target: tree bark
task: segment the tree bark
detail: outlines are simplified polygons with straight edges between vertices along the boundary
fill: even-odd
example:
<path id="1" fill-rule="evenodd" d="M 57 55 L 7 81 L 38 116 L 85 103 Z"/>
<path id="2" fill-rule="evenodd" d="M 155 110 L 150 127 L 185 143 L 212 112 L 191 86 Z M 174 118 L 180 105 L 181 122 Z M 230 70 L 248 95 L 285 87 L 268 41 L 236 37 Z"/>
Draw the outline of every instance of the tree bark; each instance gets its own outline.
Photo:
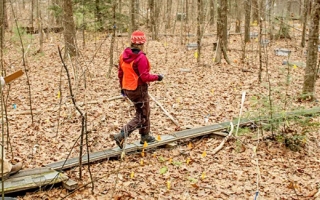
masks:
<path id="1" fill-rule="evenodd" d="M 158 20 L 160 11 L 160 7 L 155 4 L 160 2 L 153 0 L 148 0 L 149 7 L 150 11 L 150 21 L 151 33 L 152 40 L 157 40 L 158 38 L 158 27 L 156 21 Z"/>
<path id="2" fill-rule="evenodd" d="M 251 8 L 251 0 L 245 0 L 245 31 L 244 35 L 245 33 L 244 39 L 245 43 L 249 42 L 250 40 L 250 22 L 251 18 L 250 20 Z"/>
<path id="3" fill-rule="evenodd" d="M 273 15 L 274 9 L 274 1 L 276 0 L 269 0 L 269 20 L 270 28 L 269 30 L 270 40 L 273 40 L 274 38 L 274 14 Z"/>
<path id="4" fill-rule="evenodd" d="M 187 0 L 185 1 L 186 5 L 186 16 L 185 21 L 186 19 L 186 24 L 188 24 L 189 20 L 189 6 L 190 0 Z"/>
<path id="5" fill-rule="evenodd" d="M 65 55 L 63 56 L 67 56 L 69 54 L 71 57 L 76 55 L 77 54 L 76 45 L 76 36 L 75 25 L 73 19 L 73 15 L 72 0 L 64 0 L 63 8 L 64 10 L 64 24 L 63 22 L 64 27 L 64 31 L 65 49 Z"/>
<path id="6" fill-rule="evenodd" d="M 304 0 L 303 18 L 303 27 L 302 34 L 301 43 L 301 47 L 305 47 L 305 37 L 306 33 L 307 21 L 308 16 L 309 4 L 309 0 Z"/>
<path id="7" fill-rule="evenodd" d="M 4 64 L 3 58 L 4 44 L 4 37 L 5 33 L 4 26 L 4 19 L 5 13 L 4 15 L 5 9 L 5 0 L 0 0 L 0 49 L 1 47 L 0 52 L 0 57 L 1 61 L 0 59 L 1 74 L 3 77 L 4 68 L 3 64 Z"/>
<path id="8" fill-rule="evenodd" d="M 30 23 L 33 31 L 34 27 L 34 12 L 33 14 L 34 10 L 34 0 L 31 0 L 31 17 L 30 15 L 31 19 L 30 17 Z"/>
<path id="9" fill-rule="evenodd" d="M 43 36 L 42 23 L 41 15 L 41 11 L 39 7 L 40 5 L 38 4 L 40 4 L 39 0 L 37 0 L 37 24 L 39 36 L 39 42 L 40 46 L 39 51 L 41 54 L 43 51 L 43 38 L 44 40 Z"/>
<path id="10" fill-rule="evenodd" d="M 201 49 L 201 25 L 202 21 L 201 23 L 202 17 L 201 18 L 202 14 L 202 3 L 201 1 L 203 0 L 197 0 L 197 55 L 196 53 L 197 57 L 197 61 L 198 67 L 200 63 Z"/>
<path id="11" fill-rule="evenodd" d="M 114 45 L 115 41 L 116 25 L 116 11 L 117 3 L 116 1 L 113 5 L 112 10 L 113 14 L 112 12 L 113 18 L 112 16 L 113 24 L 113 29 L 112 36 L 110 44 L 110 53 L 109 51 L 110 58 L 108 74 L 108 78 L 110 78 L 111 74 L 111 71 L 114 65 L 113 62 Z"/>
<path id="12" fill-rule="evenodd" d="M 210 25 L 214 25 L 214 19 L 215 11 L 214 13 L 215 5 L 214 7 L 215 1 L 216 0 L 209 0 L 210 12 L 209 11 L 210 15 Z"/>
<path id="13" fill-rule="evenodd" d="M 244 5 L 240 2 L 242 2 L 242 0 L 236 0 L 235 6 L 236 18 L 236 24 L 235 31 L 236 33 L 240 33 L 241 32 L 241 28 L 242 14 L 240 5 Z"/>
<path id="14" fill-rule="evenodd" d="M 217 29 L 218 42 L 217 47 L 217 51 L 215 61 L 218 63 L 222 62 L 221 61 L 221 55 L 223 52 L 224 57 L 228 64 L 230 64 L 230 62 L 227 55 L 227 22 L 228 4 L 228 0 L 218 0 L 218 7 L 217 5 L 218 10 Z"/>
<path id="15" fill-rule="evenodd" d="M 136 5 L 136 0 L 131 0 L 130 10 L 131 14 L 130 13 L 131 19 L 131 33 L 136 30 L 137 30 L 138 26 L 137 28 L 136 19 L 136 8 L 135 3 Z"/>
<path id="16" fill-rule="evenodd" d="M 317 70 L 318 49 L 319 26 L 320 10 L 320 0 L 316 0 L 314 3 L 314 6 L 312 10 L 311 21 L 311 25 L 309 33 L 308 45 L 307 50 L 307 59 L 304 78 L 303 88 L 302 95 L 306 98 L 312 100 L 314 99 L 315 83 L 316 82 L 318 69 Z"/>
<path id="17" fill-rule="evenodd" d="M 172 28 L 171 27 L 171 18 L 172 4 L 172 0 L 167 0 L 166 18 L 167 19 L 166 22 L 166 29 Z"/>
<path id="18" fill-rule="evenodd" d="M 97 30 L 99 31 L 103 31 L 103 23 L 102 14 L 101 7 L 100 3 L 101 4 L 100 0 L 95 0 L 95 17 L 97 20 Z"/>
<path id="19" fill-rule="evenodd" d="M 152 35 L 150 36 L 152 36 L 152 40 L 156 40 L 157 39 L 156 34 L 157 30 L 156 32 L 156 21 L 155 23 L 156 19 L 155 18 L 156 14 L 155 11 L 156 13 L 155 9 L 156 11 L 155 6 L 155 1 L 153 0 L 149 0 L 150 15 L 151 31 Z"/>
<path id="20" fill-rule="evenodd" d="M 252 13 L 252 21 L 256 23 L 259 23 L 259 7 L 258 0 L 252 0 L 252 7 L 251 5 Z"/>

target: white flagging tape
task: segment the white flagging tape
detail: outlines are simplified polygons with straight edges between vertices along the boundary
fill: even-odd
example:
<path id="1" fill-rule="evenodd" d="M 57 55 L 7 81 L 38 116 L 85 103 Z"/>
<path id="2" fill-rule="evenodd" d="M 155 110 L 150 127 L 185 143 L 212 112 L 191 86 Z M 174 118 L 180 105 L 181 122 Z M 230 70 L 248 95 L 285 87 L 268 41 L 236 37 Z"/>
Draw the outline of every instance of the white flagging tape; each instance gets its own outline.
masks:
<path id="1" fill-rule="evenodd" d="M 242 93 L 242 97 L 240 111 L 238 121 L 236 132 L 236 134 L 234 135 L 238 136 L 238 131 L 241 118 L 243 107 L 243 106 L 245 99 L 246 92 L 244 90 Z"/>

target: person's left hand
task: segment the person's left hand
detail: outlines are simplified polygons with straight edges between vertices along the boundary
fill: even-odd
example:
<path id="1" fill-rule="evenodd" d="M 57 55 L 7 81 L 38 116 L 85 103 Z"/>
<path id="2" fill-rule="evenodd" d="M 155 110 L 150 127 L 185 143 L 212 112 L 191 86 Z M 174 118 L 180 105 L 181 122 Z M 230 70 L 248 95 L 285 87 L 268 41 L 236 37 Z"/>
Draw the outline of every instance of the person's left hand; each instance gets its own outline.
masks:
<path id="1" fill-rule="evenodd" d="M 126 95 L 123 89 L 121 89 L 121 95 L 124 97 L 126 97 Z"/>

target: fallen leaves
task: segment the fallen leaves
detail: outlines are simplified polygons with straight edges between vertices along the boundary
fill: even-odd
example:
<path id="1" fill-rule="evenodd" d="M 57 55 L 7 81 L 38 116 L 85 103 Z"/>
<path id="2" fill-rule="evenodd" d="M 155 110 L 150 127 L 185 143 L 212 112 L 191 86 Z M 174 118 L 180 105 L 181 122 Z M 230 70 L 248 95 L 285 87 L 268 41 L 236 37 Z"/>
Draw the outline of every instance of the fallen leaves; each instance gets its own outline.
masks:
<path id="1" fill-rule="evenodd" d="M 120 172 L 122 177 L 117 189 L 117 198 L 134 198 L 149 199 L 154 194 L 160 195 L 159 199 L 173 197 L 179 199 L 215 198 L 228 199 L 228 195 L 236 195 L 237 199 L 253 199 L 257 184 L 264 199 L 293 199 L 294 194 L 293 190 L 312 197 L 318 193 L 318 188 L 309 188 L 309 185 L 314 184 L 319 180 L 319 136 L 317 131 L 308 133 L 314 137 L 314 141 L 307 142 L 308 150 L 315 153 L 304 152 L 303 159 L 294 154 L 285 154 L 282 147 L 276 146 L 273 142 L 258 149 L 266 154 L 261 154 L 257 151 L 262 179 L 257 183 L 256 162 L 251 162 L 252 150 L 247 144 L 253 141 L 244 135 L 244 144 L 229 142 L 220 154 L 211 156 L 210 151 L 218 145 L 220 140 L 207 146 L 206 139 L 200 138 L 183 143 L 172 149 L 158 149 L 150 155 L 144 150 L 136 155 L 126 155 L 125 163 L 135 163 L 135 167 Z M 169 38 L 167 43 L 168 61 L 164 64 L 163 55 L 157 54 L 164 51 L 156 41 L 149 41 L 148 52 L 151 62 L 158 63 L 151 71 L 159 73 L 167 67 L 166 82 L 159 84 L 151 84 L 149 90 L 151 94 L 156 94 L 163 105 L 183 127 L 197 127 L 212 123 L 228 121 L 238 115 L 240 97 L 239 92 L 245 89 L 253 96 L 257 96 L 254 103 L 259 106 L 266 93 L 266 87 L 259 87 L 257 79 L 257 69 L 251 60 L 255 56 L 255 52 L 249 51 L 247 60 L 249 64 L 241 67 L 240 56 L 232 50 L 228 52 L 230 59 L 240 66 L 219 65 L 209 68 L 202 67 L 198 68 L 192 62 L 196 56 L 194 50 L 187 53 L 181 51 L 174 38 Z M 20 156 L 25 168 L 35 168 L 56 161 L 65 159 L 80 131 L 80 124 L 71 106 L 65 106 L 59 118 L 57 112 L 49 111 L 35 115 L 35 126 L 30 126 L 30 114 L 21 115 L 17 112 L 28 112 L 28 95 L 24 76 L 21 81 L 12 84 L 13 90 L 8 101 L 12 113 L 9 117 L 11 136 L 14 140 L 12 147 L 15 154 Z M 110 141 L 106 135 L 119 132 L 120 128 L 134 115 L 134 108 L 124 99 L 107 102 L 103 101 L 119 94 L 118 82 L 115 69 L 110 79 L 106 79 L 104 62 L 109 58 L 98 56 L 91 67 L 86 90 L 80 86 L 76 97 L 85 102 L 89 99 L 98 100 L 100 104 L 86 104 L 88 122 L 96 131 L 89 133 L 90 138 L 98 138 L 94 141 L 102 145 L 90 146 L 92 152 L 115 146 L 114 141 Z M 33 100 L 34 108 L 57 108 L 61 99 L 65 105 L 70 105 L 67 85 L 62 81 L 62 91 L 60 95 L 58 88 L 60 70 L 55 48 L 44 47 L 52 58 L 47 59 L 46 55 L 36 58 L 28 57 L 30 65 L 32 82 L 32 94 L 38 94 Z M 92 165 L 93 175 L 104 177 L 96 183 L 95 195 L 103 199 L 110 199 L 110 188 L 113 188 L 114 176 L 108 176 L 109 170 L 117 168 L 118 160 L 100 161 Z M 151 102 L 151 130 L 160 142 L 162 134 L 169 134 L 182 129 L 169 122 L 164 113 Z M 273 84 L 284 81 L 285 77 L 279 68 L 282 60 L 270 55 L 269 66 L 270 74 Z M 293 96 L 300 91 L 302 81 L 303 69 L 293 66 L 292 79 L 294 85 L 289 88 L 289 96 Z M 46 192 L 51 199 L 55 199 L 55 195 L 66 191 L 60 189 L 25 195 L 26 199 L 33 195 L 39 198 Z M 201 58 L 210 64 L 212 60 L 211 50 L 205 46 Z M 297 175 L 295 182 L 288 182 L 284 174 L 291 170 Z M 77 199 L 90 199 L 89 194 L 81 194 L 91 189 L 86 188 L 77 192 Z M 253 108 L 251 103 L 245 106 L 250 118 L 253 111 L 259 111 L 259 108 Z M 89 41 L 87 47 L 89 54 L 85 55 L 89 59 L 95 47 Z M 139 135 L 135 131 L 128 139 L 128 143 L 139 139 Z M 32 159 L 27 157 L 32 151 L 35 144 L 40 144 Z M 71 169 L 70 177 L 77 177 L 78 173 L 77 169 Z M 299 104 L 292 102 L 297 107 L 310 107 L 314 104 Z M 180 67 L 191 68 L 189 73 L 180 72 Z M 122 187 L 127 187 L 132 197 L 121 190 Z M 230 43 L 230 48 L 238 48 L 238 42 Z M 287 157 L 296 162 L 283 164 Z M 211 43 L 211 38 L 203 38 L 204 43 Z M 241 41 L 238 37 L 230 36 L 232 41 Z M 72 152 L 71 157 L 78 156 L 78 150 Z M 243 67 L 247 68 L 251 73 L 240 71 Z M 294 59 L 301 55 L 292 54 L 290 58 Z M 86 173 L 83 182 L 90 181 Z M 108 47 L 102 47 L 101 52 L 106 52 Z M 275 98 L 277 105 L 282 98 Z M 122 46 L 120 44 L 117 52 L 121 51 Z M 148 144 L 144 142 L 143 147 L 147 148 Z M 318 85 L 315 93 L 319 93 Z"/>

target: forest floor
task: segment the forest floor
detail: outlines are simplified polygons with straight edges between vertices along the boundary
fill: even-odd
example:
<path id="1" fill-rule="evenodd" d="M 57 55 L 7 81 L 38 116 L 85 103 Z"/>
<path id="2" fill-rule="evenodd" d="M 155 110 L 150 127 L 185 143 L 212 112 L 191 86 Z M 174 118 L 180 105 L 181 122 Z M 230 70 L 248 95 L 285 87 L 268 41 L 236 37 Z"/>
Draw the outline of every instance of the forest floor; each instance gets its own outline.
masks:
<path id="1" fill-rule="evenodd" d="M 258 129 L 240 129 L 239 136 L 231 138 L 217 154 L 211 153 L 222 141 L 222 137 L 204 137 L 178 142 L 176 147 L 170 149 L 160 148 L 147 151 L 144 157 L 138 152 L 127 155 L 123 161 L 119 159 L 102 160 L 89 166 L 95 179 L 93 193 L 90 182 L 88 167 L 83 166 L 83 178 L 79 181 L 79 167 L 64 171 L 68 176 L 83 186 L 72 194 L 62 187 L 57 187 L 29 192 L 18 199 L 185 199 L 253 199 L 258 191 L 260 199 L 315 199 L 320 186 L 320 136 L 319 132 L 320 118 L 316 116 L 306 118 L 300 117 L 293 121 L 288 121 L 273 132 L 276 136 L 284 132 L 289 137 L 303 138 L 298 151 L 293 151 L 286 147 L 284 142 L 267 139 L 271 135 L 271 131 L 258 132 Z M 254 40 L 247 47 L 246 60 L 241 62 L 241 40 L 239 35 L 231 35 L 229 39 L 229 48 L 228 55 L 233 64 L 228 64 L 224 61 L 218 65 L 213 64 L 213 42 L 216 36 L 204 37 L 201 59 L 201 64 L 197 66 L 194 50 L 187 50 L 185 45 L 181 45 L 179 37 L 161 36 L 159 41 L 147 41 L 145 51 L 152 65 L 152 72 L 164 74 L 164 81 L 150 84 L 149 91 L 179 123 L 181 129 L 196 127 L 229 121 L 239 116 L 242 91 L 247 91 L 242 118 L 253 118 L 270 113 L 268 98 L 271 98 L 274 112 L 292 111 L 297 109 L 319 107 L 318 101 L 304 102 L 296 100 L 302 90 L 304 71 L 304 67 L 299 64 L 291 66 L 281 64 L 287 57 L 275 56 L 274 49 L 279 48 L 291 49 L 290 61 L 305 62 L 305 49 L 299 47 L 300 38 L 289 40 L 274 41 L 268 45 L 263 57 L 267 59 L 268 67 L 263 65 L 261 84 L 258 79 L 259 66 L 258 51 L 258 42 Z M 26 39 L 26 60 L 30 82 L 33 113 L 33 125 L 30 113 L 28 83 L 25 75 L 4 88 L 5 97 L 9 93 L 7 105 L 11 145 L 7 155 L 10 160 L 23 162 L 23 169 L 37 168 L 47 164 L 65 159 L 71 150 L 71 157 L 77 157 L 79 153 L 79 142 L 76 142 L 81 132 L 81 120 L 71 102 L 66 72 L 62 67 L 58 52 L 58 46 L 63 47 L 62 34 L 51 34 L 44 44 L 44 53 L 37 54 L 38 47 L 37 40 Z M 66 60 L 72 79 L 74 96 L 82 111 L 87 113 L 90 151 L 95 152 L 116 146 L 108 135 L 120 132 L 120 128 L 134 115 L 134 109 L 126 99 L 106 100 L 120 95 L 116 67 L 111 68 L 111 76 L 108 80 L 110 38 L 96 34 L 88 35 L 85 48 L 78 40 L 81 55 L 73 64 Z M 156 103 L 151 100 L 151 130 L 153 135 L 171 134 L 178 128 L 164 113 Z M 5 56 L 8 74 L 22 68 L 20 45 L 14 35 L 9 35 L 11 41 Z M 129 44 L 127 37 L 117 37 L 114 54 L 115 65 L 120 52 Z M 138 133 L 134 131 L 128 142 L 140 139 Z M 315 94 L 320 95 L 320 86 L 317 81 Z M 195 43 L 196 37 L 189 37 L 187 43 Z M 86 89 L 82 75 L 86 70 Z M 60 80 L 62 93 L 58 93 Z"/>

